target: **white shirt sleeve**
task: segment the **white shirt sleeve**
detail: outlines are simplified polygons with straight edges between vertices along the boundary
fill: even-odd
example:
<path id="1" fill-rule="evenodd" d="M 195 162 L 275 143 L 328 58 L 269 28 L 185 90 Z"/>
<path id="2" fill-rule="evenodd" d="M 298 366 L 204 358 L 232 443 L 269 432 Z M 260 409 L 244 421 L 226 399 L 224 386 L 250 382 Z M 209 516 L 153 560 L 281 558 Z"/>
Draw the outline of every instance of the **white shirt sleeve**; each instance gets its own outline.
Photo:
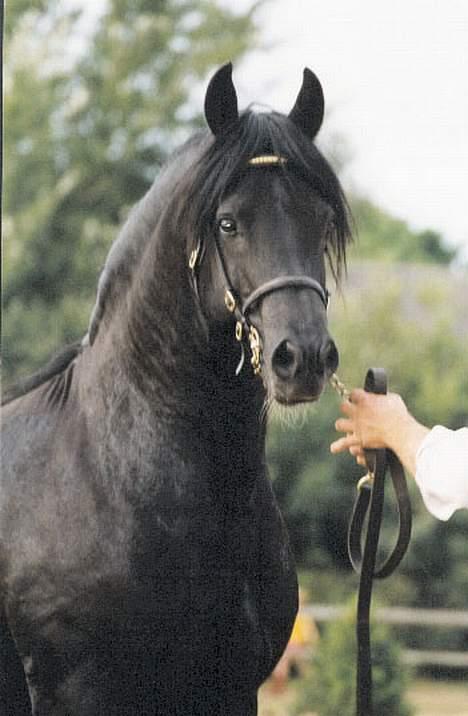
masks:
<path id="1" fill-rule="evenodd" d="M 456 509 L 468 508 L 468 426 L 457 430 L 450 430 L 442 426 L 435 426 L 425 438 L 420 446 L 416 456 L 416 482 L 420 490 L 427 509 L 436 517 L 441 520 L 448 520 Z"/>

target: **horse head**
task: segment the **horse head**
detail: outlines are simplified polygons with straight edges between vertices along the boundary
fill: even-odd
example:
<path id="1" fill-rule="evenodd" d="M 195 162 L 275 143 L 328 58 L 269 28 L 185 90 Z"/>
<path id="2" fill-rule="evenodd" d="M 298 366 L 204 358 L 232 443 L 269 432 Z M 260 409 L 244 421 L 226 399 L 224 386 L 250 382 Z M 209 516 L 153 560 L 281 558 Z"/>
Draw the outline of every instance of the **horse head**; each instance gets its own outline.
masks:
<path id="1" fill-rule="evenodd" d="M 328 378 L 338 367 L 338 351 L 327 329 L 326 257 L 330 259 L 336 277 L 344 260 L 345 244 L 350 236 L 346 202 L 337 178 L 314 144 L 324 113 L 324 100 L 320 82 L 310 70 L 305 69 L 302 86 L 293 109 L 288 116 L 277 113 L 238 112 L 230 64 L 219 69 L 209 84 L 205 101 L 205 116 L 214 139 L 200 169 L 202 177 L 193 195 L 194 204 L 199 208 L 198 237 L 190 253 L 190 264 L 195 289 L 207 321 L 218 323 L 229 321 L 243 352 L 250 355 L 253 370 L 261 375 L 269 397 L 286 404 L 317 400 Z"/>

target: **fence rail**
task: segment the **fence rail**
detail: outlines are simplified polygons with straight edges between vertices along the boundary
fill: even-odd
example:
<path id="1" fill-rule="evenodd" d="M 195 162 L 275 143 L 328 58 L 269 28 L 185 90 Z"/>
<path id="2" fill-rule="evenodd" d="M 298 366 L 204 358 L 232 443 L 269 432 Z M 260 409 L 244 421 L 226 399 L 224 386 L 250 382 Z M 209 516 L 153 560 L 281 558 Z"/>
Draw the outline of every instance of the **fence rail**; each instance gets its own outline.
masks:
<path id="1" fill-rule="evenodd" d="M 468 630 L 468 611 L 462 610 L 434 609 L 424 609 L 400 607 L 381 607 L 374 610 L 375 619 L 383 623 L 397 625 L 448 628 Z M 430 650 L 403 650 L 403 659 L 406 664 L 413 666 L 435 666 L 460 669 L 468 669 L 468 652 Z M 348 607 L 318 604 L 313 604 L 302 607 L 303 612 L 318 622 L 330 622 L 339 618 L 348 611 Z"/>

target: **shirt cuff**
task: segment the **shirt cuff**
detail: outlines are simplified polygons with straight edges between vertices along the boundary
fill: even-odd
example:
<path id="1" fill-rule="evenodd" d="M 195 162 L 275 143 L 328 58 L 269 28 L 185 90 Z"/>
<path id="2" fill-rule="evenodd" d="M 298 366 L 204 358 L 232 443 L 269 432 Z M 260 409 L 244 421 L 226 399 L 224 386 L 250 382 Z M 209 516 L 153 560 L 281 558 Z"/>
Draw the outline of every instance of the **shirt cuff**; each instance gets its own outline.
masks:
<path id="1" fill-rule="evenodd" d="M 415 478 L 427 509 L 437 518 L 444 521 L 448 520 L 457 509 L 468 506 L 468 476 L 466 467 L 468 454 L 468 427 L 455 431 L 439 425 L 433 428 L 422 441 L 416 456 L 416 473 Z"/>

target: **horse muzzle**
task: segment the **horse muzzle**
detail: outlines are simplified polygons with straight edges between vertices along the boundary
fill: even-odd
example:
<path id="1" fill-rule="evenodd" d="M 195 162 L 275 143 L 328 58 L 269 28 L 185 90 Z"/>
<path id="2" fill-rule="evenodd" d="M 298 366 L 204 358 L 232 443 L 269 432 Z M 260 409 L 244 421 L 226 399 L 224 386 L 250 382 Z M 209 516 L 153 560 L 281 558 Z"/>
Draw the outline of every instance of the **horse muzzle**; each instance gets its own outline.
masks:
<path id="1" fill-rule="evenodd" d="M 279 341 L 269 356 L 265 354 L 265 379 L 268 392 L 277 402 L 290 405 L 302 402 L 309 402 L 318 400 L 330 375 L 335 372 L 338 366 L 339 358 L 335 342 L 326 334 L 322 339 L 311 340 L 286 338 Z"/>

